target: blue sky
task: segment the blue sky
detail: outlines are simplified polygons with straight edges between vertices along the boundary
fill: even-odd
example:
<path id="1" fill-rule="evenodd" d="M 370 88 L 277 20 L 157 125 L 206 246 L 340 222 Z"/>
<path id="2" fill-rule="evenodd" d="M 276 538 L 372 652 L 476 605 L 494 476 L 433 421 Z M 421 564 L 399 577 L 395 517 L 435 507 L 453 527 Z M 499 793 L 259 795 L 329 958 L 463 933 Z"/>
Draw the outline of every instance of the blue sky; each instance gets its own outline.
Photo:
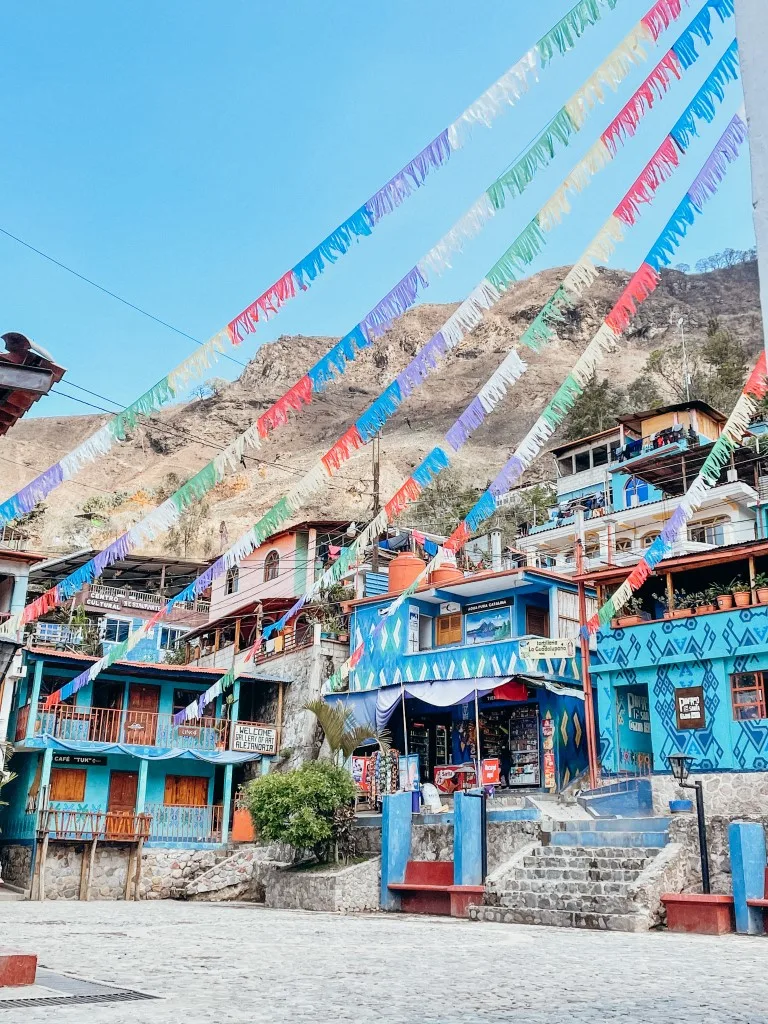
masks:
<path id="1" fill-rule="evenodd" d="M 539 3 L 444 0 L 390 0 L 385 4 L 300 0 L 287 4 L 139 0 L 127 6 L 87 0 L 71 5 L 41 1 L 5 7 L 0 19 L 4 47 L 0 226 L 203 341 L 294 264 L 450 122 L 572 6 L 573 0 Z M 622 0 L 568 57 L 558 58 L 526 97 L 467 145 L 406 204 L 240 349 L 244 361 L 263 343 L 284 334 L 343 334 L 425 253 L 509 163 L 650 6 L 651 0 Z M 191 351 L 192 343 L 121 305 L 0 235 L 2 328 L 24 331 L 57 356 L 73 381 L 121 403 L 129 403 Z M 531 270 L 570 263 L 580 254 L 675 121 L 735 34 L 733 19 L 717 29 L 714 43 L 645 121 L 642 131 L 583 195 Z M 586 128 L 522 197 L 511 204 L 425 294 L 425 301 L 459 301 L 478 282 L 607 124 L 701 5 L 691 0 L 689 13 L 661 39 L 657 53 L 593 114 Z M 678 254 L 689 264 L 719 248 L 753 246 L 748 156 L 746 152 Z M 743 98 L 738 84 L 729 86 L 723 106 L 611 263 L 632 269 L 639 263 Z M 54 394 L 36 405 L 36 415 L 74 414 L 87 409 Z M 239 368 L 223 361 L 210 375 L 233 376 Z"/>

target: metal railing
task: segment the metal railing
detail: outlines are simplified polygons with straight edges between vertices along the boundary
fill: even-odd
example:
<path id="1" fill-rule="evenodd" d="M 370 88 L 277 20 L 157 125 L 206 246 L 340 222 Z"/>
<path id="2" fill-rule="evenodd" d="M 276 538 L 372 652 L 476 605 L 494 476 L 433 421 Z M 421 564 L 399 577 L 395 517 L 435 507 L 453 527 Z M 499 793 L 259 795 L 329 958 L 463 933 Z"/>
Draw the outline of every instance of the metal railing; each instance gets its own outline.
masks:
<path id="1" fill-rule="evenodd" d="M 149 813 L 136 814 L 132 812 L 107 811 L 103 812 L 47 809 L 41 813 L 40 833 L 54 839 L 118 841 L 124 842 L 150 839 L 151 829 L 151 817 Z"/>
<path id="2" fill-rule="evenodd" d="M 258 665 L 274 658 L 314 646 L 314 626 L 305 626 L 285 635 L 278 635 L 265 642 L 260 650 L 255 654 L 253 662 Z"/>
<path id="3" fill-rule="evenodd" d="M 180 805 L 148 804 L 145 811 L 151 818 L 151 825 L 149 837 L 151 841 L 184 842 L 220 842 L 222 835 L 223 805 L 184 806 Z"/>
<path id="4" fill-rule="evenodd" d="M 113 587 L 101 584 L 92 584 L 87 591 L 86 604 L 90 597 L 95 601 L 101 600 L 114 602 L 126 607 L 133 607 L 141 609 L 158 610 L 166 604 L 167 599 L 163 595 Z M 210 602 L 202 600 L 179 602 L 173 607 L 178 609 L 208 613 L 210 609 Z"/>
<path id="5" fill-rule="evenodd" d="M 111 709 L 61 704 L 48 708 L 40 704 L 35 724 L 35 733 L 71 741 L 82 741 L 214 751 L 226 749 L 230 723 L 226 720 L 206 717 L 180 725 L 173 724 L 173 715 L 134 710 Z M 28 713 L 28 704 L 18 712 L 16 739 L 22 739 L 26 731 L 27 718 L 22 719 L 22 711 Z"/>

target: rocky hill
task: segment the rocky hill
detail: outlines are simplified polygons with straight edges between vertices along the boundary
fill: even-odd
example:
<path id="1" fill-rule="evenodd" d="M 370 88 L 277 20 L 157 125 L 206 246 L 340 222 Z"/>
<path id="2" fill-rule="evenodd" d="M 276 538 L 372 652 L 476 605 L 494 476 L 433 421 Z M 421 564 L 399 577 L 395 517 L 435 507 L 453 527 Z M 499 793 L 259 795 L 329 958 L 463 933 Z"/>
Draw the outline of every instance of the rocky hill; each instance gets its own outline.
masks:
<path id="1" fill-rule="evenodd" d="M 54 493 L 34 531 L 33 540 L 46 550 L 68 550 L 80 546 L 101 546 L 136 520 L 159 499 L 171 473 L 184 480 L 305 373 L 335 338 L 294 336 L 263 346 L 236 382 L 224 385 L 216 396 L 169 408 L 139 427 L 129 439 Z M 179 554 L 211 555 L 253 523 L 367 406 L 445 320 L 455 306 L 422 304 L 408 313 L 307 410 L 274 435 L 240 473 L 218 486 L 185 537 L 171 538 Z M 545 271 L 517 284 L 423 387 L 406 402 L 384 431 L 381 447 L 381 488 L 385 500 L 443 434 L 529 324 L 566 272 L 563 268 Z M 642 307 L 631 332 L 605 370 L 614 383 L 626 386 L 635 379 L 650 350 L 677 341 L 677 319 L 684 314 L 690 339 L 703 338 L 708 319 L 715 316 L 742 341 L 750 357 L 758 351 L 762 338 L 756 262 L 699 275 L 665 271 L 660 287 Z M 549 399 L 628 280 L 626 272 L 605 270 L 562 328 L 559 340 L 537 355 L 525 355 L 530 368 L 511 395 L 475 435 L 455 463 L 468 484 L 485 485 Z M 105 417 L 87 416 L 24 419 L 0 443 L 0 496 L 5 497 L 90 433 Z M 307 514 L 364 520 L 372 508 L 371 454 L 365 449 L 355 455 Z M 552 460 L 545 455 L 531 473 L 533 479 L 552 478 Z M 111 502 L 109 492 L 120 492 L 121 497 Z"/>

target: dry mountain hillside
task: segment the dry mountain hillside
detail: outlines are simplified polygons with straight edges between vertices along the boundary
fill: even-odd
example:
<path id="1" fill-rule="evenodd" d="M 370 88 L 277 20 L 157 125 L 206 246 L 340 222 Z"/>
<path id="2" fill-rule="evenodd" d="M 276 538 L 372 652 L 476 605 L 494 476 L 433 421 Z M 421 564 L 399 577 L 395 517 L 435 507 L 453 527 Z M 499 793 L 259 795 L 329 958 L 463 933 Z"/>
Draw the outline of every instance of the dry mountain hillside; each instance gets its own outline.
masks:
<path id="1" fill-rule="evenodd" d="M 222 386 L 217 395 L 169 408 L 137 428 L 131 437 L 48 498 L 44 514 L 33 527 L 34 542 L 47 550 L 103 545 L 134 522 L 168 492 L 170 473 L 184 480 L 248 425 L 334 343 L 329 337 L 284 337 L 261 348 L 237 381 Z M 306 411 L 276 433 L 239 474 L 219 484 L 206 504 L 195 509 L 184 529 L 171 536 L 169 545 L 182 555 L 212 555 L 242 532 L 308 468 L 370 403 L 444 321 L 455 306 L 421 305 L 409 312 Z M 525 329 L 565 274 L 563 269 L 550 269 L 517 284 L 418 392 L 409 398 L 382 434 L 382 499 L 396 490 L 415 464 L 435 445 Z M 692 343 L 703 337 L 707 322 L 713 315 L 741 341 L 750 357 L 757 352 L 762 339 L 756 262 L 699 275 L 667 270 L 657 291 L 642 307 L 627 337 L 603 370 L 614 384 L 628 385 L 636 378 L 650 350 L 678 341 L 677 319 L 684 314 Z M 494 475 L 565 376 L 628 280 L 627 272 L 605 270 L 560 330 L 560 339 L 539 354 L 525 353 L 530 369 L 510 395 L 477 433 L 454 462 L 469 484 L 484 485 Z M 0 443 L 3 470 L 0 495 L 6 497 L 91 432 L 107 417 L 87 416 L 28 419 L 19 423 Z M 365 449 L 355 454 L 307 513 L 365 521 L 372 508 L 371 456 Z M 534 480 L 552 477 L 552 460 L 544 456 L 531 475 Z M 156 547 L 168 549 L 168 538 L 159 539 Z"/>

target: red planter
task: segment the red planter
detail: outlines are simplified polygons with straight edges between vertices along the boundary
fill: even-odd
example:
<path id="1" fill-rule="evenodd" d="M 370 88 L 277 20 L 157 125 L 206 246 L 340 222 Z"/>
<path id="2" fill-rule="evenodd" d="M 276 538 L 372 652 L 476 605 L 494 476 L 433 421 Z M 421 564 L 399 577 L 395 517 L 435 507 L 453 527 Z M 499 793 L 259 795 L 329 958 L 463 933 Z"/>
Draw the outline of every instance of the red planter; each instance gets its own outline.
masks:
<path id="1" fill-rule="evenodd" d="M 660 896 L 667 913 L 667 926 L 670 931 L 691 933 L 719 935 L 734 931 L 733 897 L 728 895 L 710 894 L 667 893 Z"/>

